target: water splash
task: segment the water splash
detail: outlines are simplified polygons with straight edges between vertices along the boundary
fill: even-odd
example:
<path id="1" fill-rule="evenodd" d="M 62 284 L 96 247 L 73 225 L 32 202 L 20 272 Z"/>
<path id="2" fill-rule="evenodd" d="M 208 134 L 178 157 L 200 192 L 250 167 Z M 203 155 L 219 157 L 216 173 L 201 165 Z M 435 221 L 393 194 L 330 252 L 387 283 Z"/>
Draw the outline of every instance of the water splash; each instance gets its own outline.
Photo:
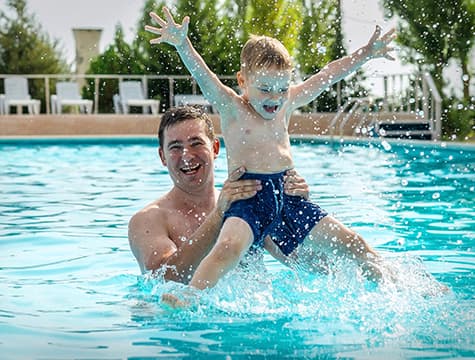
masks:
<path id="1" fill-rule="evenodd" d="M 416 343 L 424 338 L 432 344 L 438 341 L 470 342 L 466 328 L 457 330 L 462 325 L 467 326 L 467 317 L 475 319 L 475 311 L 466 307 L 456 297 L 425 270 L 422 261 L 417 257 L 405 255 L 385 259 L 386 267 L 392 274 L 378 284 L 367 281 L 356 266 L 341 261 L 336 270 L 327 275 L 306 273 L 292 270 L 276 264 L 273 260 L 267 260 L 268 270 L 261 263 L 234 270 L 221 280 L 215 288 L 200 292 L 199 303 L 194 307 L 173 311 L 159 303 L 161 295 L 168 292 L 179 293 L 184 291 L 185 286 L 166 282 L 159 278 L 149 276 L 140 279 L 136 291 L 132 296 L 155 308 L 155 316 L 147 319 L 146 325 L 155 326 L 171 319 L 190 322 L 205 322 L 209 324 L 224 322 L 228 323 L 243 322 L 247 325 L 247 331 L 251 331 L 251 324 L 257 321 L 279 323 L 289 331 L 311 335 L 312 340 L 321 343 L 341 343 L 342 336 L 356 343 L 371 346 L 397 341 L 406 343 Z"/>

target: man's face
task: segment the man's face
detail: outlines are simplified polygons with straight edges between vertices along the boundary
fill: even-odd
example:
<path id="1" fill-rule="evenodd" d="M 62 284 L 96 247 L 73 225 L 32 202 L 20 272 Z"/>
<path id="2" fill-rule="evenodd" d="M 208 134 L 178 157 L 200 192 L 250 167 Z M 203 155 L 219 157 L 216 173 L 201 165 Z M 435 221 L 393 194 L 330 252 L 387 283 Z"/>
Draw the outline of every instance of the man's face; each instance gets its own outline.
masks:
<path id="1" fill-rule="evenodd" d="M 170 176 L 176 186 L 186 192 L 192 192 L 210 184 L 214 186 L 214 179 L 213 175 L 214 165 L 214 160 L 217 156 L 219 151 L 219 140 L 211 141 L 206 134 L 205 124 L 202 120 L 190 119 L 173 125 L 165 129 L 164 134 L 164 144 L 160 147 L 159 152 L 162 163 L 168 168 Z"/>
<path id="2" fill-rule="evenodd" d="M 289 91 L 291 76 L 291 71 L 287 70 L 280 70 L 272 69 L 263 69 L 250 74 L 240 74 L 241 78 L 240 85 L 244 96 L 258 114 L 267 120 L 272 120 L 281 109 L 289 97 Z"/>

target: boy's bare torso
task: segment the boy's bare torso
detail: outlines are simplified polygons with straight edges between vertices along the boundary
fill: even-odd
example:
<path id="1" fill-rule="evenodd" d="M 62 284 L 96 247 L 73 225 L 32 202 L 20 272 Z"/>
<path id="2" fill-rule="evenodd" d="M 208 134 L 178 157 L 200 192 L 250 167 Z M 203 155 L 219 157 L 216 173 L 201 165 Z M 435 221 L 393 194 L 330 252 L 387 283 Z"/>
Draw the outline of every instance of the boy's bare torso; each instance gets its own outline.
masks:
<path id="1" fill-rule="evenodd" d="M 287 106 L 281 109 L 272 120 L 263 119 L 242 96 L 236 94 L 226 106 L 220 108 L 221 126 L 226 149 L 229 172 L 243 165 L 250 173 L 274 173 L 281 172 L 294 167 L 291 155 L 290 141 L 287 129 L 289 115 Z"/>

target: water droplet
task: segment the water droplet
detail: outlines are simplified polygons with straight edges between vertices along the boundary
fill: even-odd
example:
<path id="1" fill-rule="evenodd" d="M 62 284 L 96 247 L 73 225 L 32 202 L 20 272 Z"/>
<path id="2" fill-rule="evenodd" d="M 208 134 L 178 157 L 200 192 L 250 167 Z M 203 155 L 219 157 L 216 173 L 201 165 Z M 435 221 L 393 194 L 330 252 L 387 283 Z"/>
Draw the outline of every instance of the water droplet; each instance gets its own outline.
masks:
<path id="1" fill-rule="evenodd" d="M 381 145 L 382 145 L 385 150 L 387 151 L 391 150 L 391 145 L 386 141 L 382 141 Z"/>
<path id="2" fill-rule="evenodd" d="M 434 199 L 435 200 L 440 198 L 440 193 L 436 192 L 432 195 L 432 199 Z"/>

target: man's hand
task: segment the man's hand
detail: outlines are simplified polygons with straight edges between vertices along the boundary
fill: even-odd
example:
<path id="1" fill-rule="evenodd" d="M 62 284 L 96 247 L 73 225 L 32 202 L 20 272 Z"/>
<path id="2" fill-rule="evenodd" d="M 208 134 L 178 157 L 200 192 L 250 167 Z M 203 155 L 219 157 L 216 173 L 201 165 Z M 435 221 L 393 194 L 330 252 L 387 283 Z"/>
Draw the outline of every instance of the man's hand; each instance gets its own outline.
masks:
<path id="1" fill-rule="evenodd" d="M 300 176 L 295 170 L 292 169 L 287 171 L 284 177 L 284 190 L 287 195 L 296 196 L 300 196 L 307 200 L 309 199 L 309 187 L 305 181 L 305 179 Z"/>
<path id="2" fill-rule="evenodd" d="M 261 184 L 259 180 L 248 179 L 244 180 L 238 180 L 245 172 L 245 167 L 240 167 L 232 172 L 224 183 L 220 194 L 217 203 L 217 207 L 222 214 L 229 209 L 230 206 L 234 201 L 246 199 L 250 198 L 256 195 L 257 191 L 262 190 Z"/>
<path id="3" fill-rule="evenodd" d="M 163 11 L 167 20 L 163 19 L 153 12 L 150 13 L 151 18 L 160 26 L 160 28 L 147 25 L 145 26 L 145 30 L 150 32 L 161 36 L 150 40 L 150 44 L 158 44 L 164 42 L 177 47 L 183 44 L 187 37 L 188 29 L 190 19 L 187 15 L 183 20 L 181 25 L 176 23 L 167 7 L 163 7 Z"/>

